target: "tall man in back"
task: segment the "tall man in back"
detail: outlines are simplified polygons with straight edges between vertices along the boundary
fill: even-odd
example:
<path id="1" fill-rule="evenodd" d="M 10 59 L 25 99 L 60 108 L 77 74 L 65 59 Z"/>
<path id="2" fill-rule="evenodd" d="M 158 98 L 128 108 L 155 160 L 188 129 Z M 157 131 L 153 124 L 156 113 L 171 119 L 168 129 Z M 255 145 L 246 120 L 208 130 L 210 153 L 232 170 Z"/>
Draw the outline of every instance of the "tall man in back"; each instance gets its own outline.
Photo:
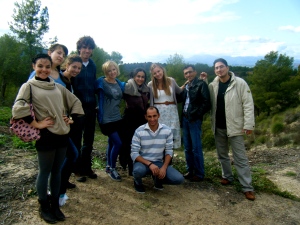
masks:
<path id="1" fill-rule="evenodd" d="M 230 143 L 234 160 L 234 165 L 236 169 L 239 181 L 242 186 L 242 190 L 248 200 L 255 200 L 254 189 L 252 185 L 252 179 L 244 142 L 244 135 L 250 135 L 254 129 L 255 124 L 254 113 L 254 105 L 251 91 L 247 83 L 241 78 L 235 76 L 233 72 L 229 71 L 229 67 L 226 60 L 222 58 L 214 60 L 214 68 L 216 76 L 214 80 L 209 85 L 212 108 L 211 112 L 212 120 L 212 128 L 215 138 L 215 140 L 218 157 L 222 167 L 222 176 L 221 185 L 229 185 L 233 180 L 233 176 L 229 154 L 229 143 Z M 207 74 L 203 73 L 202 78 L 206 78 Z"/>
<path id="2" fill-rule="evenodd" d="M 77 181 L 82 182 L 86 182 L 86 176 L 92 179 L 97 178 L 97 175 L 93 172 L 91 168 L 92 164 L 91 159 L 91 155 L 93 147 L 95 127 L 96 117 L 96 100 L 95 89 L 94 85 L 96 80 L 96 66 L 91 58 L 93 50 L 96 46 L 94 40 L 89 36 L 82 36 L 77 42 L 77 51 L 83 61 L 83 65 L 81 71 L 74 79 L 72 83 L 72 86 L 74 90 L 74 94 L 80 99 L 85 115 L 84 117 L 79 117 L 75 120 L 70 133 L 72 140 L 79 151 L 79 156 L 77 164 L 75 169 L 77 173 L 81 176 Z"/>
<path id="3" fill-rule="evenodd" d="M 204 114 L 210 110 L 210 97 L 207 83 L 200 79 L 196 78 L 197 72 L 193 65 L 186 65 L 183 70 L 184 75 L 187 80 L 187 82 L 183 91 L 181 94 L 183 99 L 182 123 L 183 131 L 183 141 L 185 150 L 185 154 L 187 167 L 187 173 L 183 176 L 193 182 L 198 182 L 203 180 L 205 175 L 204 166 L 204 158 L 202 148 L 201 136 L 202 130 L 201 131 L 202 122 Z"/>

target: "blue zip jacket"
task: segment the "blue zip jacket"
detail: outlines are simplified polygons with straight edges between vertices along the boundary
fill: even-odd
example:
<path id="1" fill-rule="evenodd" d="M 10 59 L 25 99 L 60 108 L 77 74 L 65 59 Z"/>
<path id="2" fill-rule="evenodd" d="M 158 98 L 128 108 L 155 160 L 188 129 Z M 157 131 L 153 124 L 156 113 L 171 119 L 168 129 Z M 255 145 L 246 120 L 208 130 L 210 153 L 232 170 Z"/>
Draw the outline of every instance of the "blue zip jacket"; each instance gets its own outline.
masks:
<path id="1" fill-rule="evenodd" d="M 98 97 L 98 111 L 97 115 L 98 123 L 102 124 L 103 120 L 103 112 L 105 109 L 103 108 L 104 98 L 105 93 L 104 95 L 103 85 L 103 81 L 105 77 L 104 75 L 96 80 L 95 87 L 96 92 Z M 124 93 L 126 83 L 121 81 L 117 79 L 116 80 L 119 85 L 121 89 L 122 93 Z"/>

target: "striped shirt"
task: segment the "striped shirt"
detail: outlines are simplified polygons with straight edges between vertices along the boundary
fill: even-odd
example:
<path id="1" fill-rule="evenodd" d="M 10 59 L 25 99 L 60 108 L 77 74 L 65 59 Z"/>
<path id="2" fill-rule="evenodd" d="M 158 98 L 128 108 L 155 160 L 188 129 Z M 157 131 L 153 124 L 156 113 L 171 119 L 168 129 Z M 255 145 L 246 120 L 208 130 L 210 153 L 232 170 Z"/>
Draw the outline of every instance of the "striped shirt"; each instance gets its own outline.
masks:
<path id="1" fill-rule="evenodd" d="M 153 162 L 158 161 L 163 162 L 164 155 L 168 155 L 173 156 L 173 137 L 172 130 L 168 126 L 159 123 L 158 129 L 154 133 L 149 126 L 147 122 L 146 124 L 142 125 L 138 128 L 136 130 L 132 139 L 131 150 L 131 157 L 134 162 L 139 155 L 145 159 Z"/>

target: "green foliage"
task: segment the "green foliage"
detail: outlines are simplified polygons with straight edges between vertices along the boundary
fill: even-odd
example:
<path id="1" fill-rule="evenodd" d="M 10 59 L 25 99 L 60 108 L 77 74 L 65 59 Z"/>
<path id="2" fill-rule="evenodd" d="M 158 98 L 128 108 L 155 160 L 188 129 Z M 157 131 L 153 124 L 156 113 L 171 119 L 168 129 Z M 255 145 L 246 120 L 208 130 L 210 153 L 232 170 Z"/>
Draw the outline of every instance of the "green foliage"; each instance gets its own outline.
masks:
<path id="1" fill-rule="evenodd" d="M 263 60 L 259 60 L 256 64 L 254 68 L 253 73 L 249 77 L 250 86 L 252 91 L 253 96 L 255 105 L 259 112 L 266 112 L 269 114 L 273 111 L 275 113 L 287 108 L 294 104 L 289 96 L 291 89 L 283 85 L 283 83 L 290 80 L 290 76 L 294 74 L 293 67 L 293 63 L 294 59 L 282 54 L 278 55 L 278 52 L 271 51 L 270 53 L 265 56 Z"/>
<path id="2" fill-rule="evenodd" d="M 297 173 L 290 171 L 288 171 L 284 174 L 287 176 L 292 177 L 296 177 L 297 175 Z"/>
<path id="3" fill-rule="evenodd" d="M 110 55 L 101 48 L 97 47 L 93 50 L 93 56 L 91 57 L 95 64 L 97 69 L 97 77 L 104 76 L 104 74 L 102 70 L 102 67 L 103 63 L 110 59 Z"/>
<path id="4" fill-rule="evenodd" d="M 8 144 L 10 140 L 10 136 L 9 136 L 5 134 L 0 134 L 0 147 L 6 147 Z"/>
<path id="5" fill-rule="evenodd" d="M 210 117 L 208 117 L 203 121 L 202 126 L 202 144 L 204 149 L 207 150 L 211 150 L 215 149 L 215 141 L 213 133 L 211 129 L 211 124 Z"/>
<path id="6" fill-rule="evenodd" d="M 185 77 L 184 79 L 183 72 L 184 64 L 185 64 L 183 56 L 180 55 L 176 53 L 172 56 L 171 56 L 167 59 L 167 63 L 166 67 L 167 75 L 174 78 L 179 86 L 181 86 L 185 81 Z"/>
<path id="7" fill-rule="evenodd" d="M 14 98 L 16 95 L 9 91 L 11 88 L 19 85 L 24 82 L 25 73 L 24 72 L 26 67 L 23 61 L 24 57 L 22 54 L 24 46 L 17 41 L 15 37 L 6 34 L 0 37 L 0 69 L 1 67 L 0 74 L 0 105 L 9 105 L 10 101 L 7 101 Z"/>
<path id="8" fill-rule="evenodd" d="M 278 134 L 284 130 L 284 126 L 283 123 L 279 122 L 274 122 L 276 123 L 273 123 L 271 127 L 271 131 L 274 135 Z"/>
<path id="9" fill-rule="evenodd" d="M 12 136 L 12 147 L 18 149 L 35 149 L 35 141 L 33 142 L 24 142 L 21 140 L 16 136 Z"/>
<path id="10" fill-rule="evenodd" d="M 283 135 L 285 136 L 275 137 L 273 143 L 274 141 L 274 146 L 282 146 L 290 144 L 291 140 L 291 136 L 289 135 Z"/>
<path id="11" fill-rule="evenodd" d="M 15 7 L 13 11 L 15 13 L 12 15 L 13 21 L 9 23 L 9 27 L 12 32 L 16 35 L 21 42 L 27 46 L 27 48 L 24 48 L 24 53 L 28 56 L 27 61 L 29 65 L 30 59 L 33 58 L 36 53 L 42 50 L 44 46 L 43 42 L 43 37 L 46 32 L 48 32 L 49 28 L 48 23 L 49 21 L 48 8 L 46 7 L 41 10 L 41 0 L 25 0 L 20 3 L 18 2 L 14 3 Z"/>
<path id="12" fill-rule="evenodd" d="M 11 114 L 11 108 L 7 107 L 0 107 L 0 126 L 5 126 L 9 125 L 9 122 L 12 115 Z"/>

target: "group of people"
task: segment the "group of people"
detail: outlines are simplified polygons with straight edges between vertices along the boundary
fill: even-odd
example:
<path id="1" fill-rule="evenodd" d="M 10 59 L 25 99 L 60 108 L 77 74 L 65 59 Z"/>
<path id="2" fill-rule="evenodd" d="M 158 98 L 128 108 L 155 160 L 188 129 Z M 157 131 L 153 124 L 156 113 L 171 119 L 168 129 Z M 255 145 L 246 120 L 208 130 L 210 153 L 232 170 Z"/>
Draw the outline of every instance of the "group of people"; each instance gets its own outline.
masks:
<path id="1" fill-rule="evenodd" d="M 117 159 L 124 170 L 128 167 L 128 174 L 133 177 L 135 190 L 139 193 L 146 192 L 141 179 L 147 175 L 152 175 L 155 189 L 162 190 L 164 184 L 182 184 L 186 178 L 193 182 L 200 182 L 204 180 L 205 175 L 201 136 L 201 127 L 204 115 L 211 110 L 213 128 L 218 157 L 222 167 L 222 185 L 229 185 L 233 180 L 228 144 L 231 144 L 234 161 L 240 183 L 247 199 L 254 201 L 255 197 L 251 183 L 251 176 L 245 149 L 243 135 L 250 134 L 254 128 L 254 110 L 251 92 L 246 82 L 229 71 L 227 61 L 221 58 L 214 61 L 214 65 L 216 77 L 212 83 L 207 84 L 207 74 L 203 71 L 198 78 L 194 65 L 184 66 L 183 74 L 186 79 L 185 85 L 179 86 L 173 78 L 167 76 L 165 68 L 155 62 L 150 68 L 151 80 L 147 84 L 147 72 L 140 67 L 131 72 L 130 78 L 126 83 L 116 78 L 120 73 L 118 64 L 110 60 L 101 65 L 104 76 L 97 79 L 95 64 L 91 58 L 93 50 L 96 46 L 94 40 L 89 36 L 83 36 L 77 42 L 77 54 L 68 55 L 68 50 L 64 45 L 56 44 L 50 47 L 47 54 L 38 54 L 32 61 L 33 70 L 27 82 L 22 85 L 14 103 L 12 112 L 14 120 L 22 118 L 33 126 L 41 130 L 41 138 L 36 141 L 39 169 L 37 180 L 37 190 L 40 206 L 40 215 L 47 222 L 53 223 L 66 218 L 59 208 L 68 199 L 66 192 L 67 188 L 73 188 L 77 186 L 69 182 L 71 172 L 76 173 L 78 182 L 85 182 L 87 178 L 96 179 L 97 175 L 92 169 L 91 155 L 93 147 L 96 117 L 102 133 L 108 137 L 106 155 L 107 161 L 105 171 L 112 180 L 119 181 L 123 180 L 116 169 Z M 187 172 L 184 176 L 172 166 L 173 149 L 181 147 L 181 135 L 183 141 Z M 35 119 L 31 117 L 29 104 L 30 92 L 32 92 L 32 100 L 34 107 Z M 182 101 L 182 118 L 179 118 L 177 106 Z M 124 112 L 120 112 L 120 104 L 123 98 L 126 104 Z M 180 125 L 182 125 L 182 136 Z"/>

